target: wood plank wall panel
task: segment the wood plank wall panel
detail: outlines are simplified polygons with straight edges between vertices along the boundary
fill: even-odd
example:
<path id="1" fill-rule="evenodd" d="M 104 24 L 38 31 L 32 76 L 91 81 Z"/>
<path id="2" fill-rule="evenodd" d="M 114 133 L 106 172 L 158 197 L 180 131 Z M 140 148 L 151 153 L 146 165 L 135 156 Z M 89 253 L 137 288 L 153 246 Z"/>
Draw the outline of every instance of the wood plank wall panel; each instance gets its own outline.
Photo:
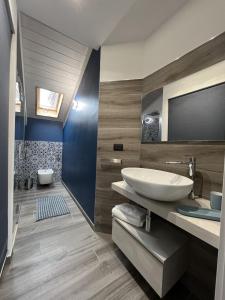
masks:
<path id="1" fill-rule="evenodd" d="M 141 104 L 142 84 L 142 80 L 131 80 L 129 81 L 107 82 L 100 84 L 100 98 L 99 117 L 98 140 L 97 165 L 96 188 L 95 217 L 95 222 L 96 230 L 99 230 L 107 232 L 111 231 L 111 222 L 112 224 L 111 211 L 113 206 L 122 202 L 127 202 L 127 199 L 112 191 L 111 188 L 111 182 L 121 180 L 121 168 L 132 166 L 139 166 L 140 144 L 140 116 Z M 124 147 L 124 151 L 113 151 L 113 143 L 123 143 Z M 122 165 L 113 165 L 108 161 L 113 158 L 117 158 L 122 159 Z"/>
<path id="2" fill-rule="evenodd" d="M 187 166 L 167 165 L 163 162 L 170 160 L 184 160 L 191 156 L 195 156 L 197 160 L 197 171 L 203 176 L 203 196 L 208 198 L 210 190 L 214 190 L 221 191 L 223 174 L 225 145 L 205 144 L 140 144 L 140 119 L 141 95 L 159 88 L 171 82 L 186 76 L 210 66 L 225 59 L 225 32 L 219 36 L 151 75 L 146 78 L 142 81 L 130 81 L 102 83 L 100 89 L 100 105 L 99 128 L 98 145 L 97 178 L 95 215 L 96 229 L 103 231 L 110 231 L 111 227 L 111 210 L 114 205 L 121 202 L 125 202 L 128 200 L 115 193 L 111 189 L 111 182 L 121 180 L 120 172 L 121 167 L 110 168 L 109 164 L 105 169 L 101 159 L 118 158 L 123 158 L 123 166 L 138 166 L 158 169 L 170 171 L 185 175 L 187 174 Z M 189 255 L 190 257 L 189 268 L 182 280 L 184 285 L 191 290 L 197 295 L 199 299 L 213 299 L 215 280 L 217 253 L 215 249 L 197 239 L 190 237 L 190 244 Z M 113 152 L 112 147 L 114 142 L 120 142 L 125 144 L 125 152 Z M 140 91 L 142 86 L 142 93 Z"/>
<path id="3" fill-rule="evenodd" d="M 164 161 L 184 160 L 191 156 L 197 157 L 197 171 L 202 176 L 203 182 L 203 196 L 208 198 L 211 190 L 222 191 L 224 160 L 225 145 L 203 144 L 142 144 L 140 150 L 140 166 L 143 167 L 159 169 L 187 175 L 187 167 L 182 165 L 166 165 Z M 166 66 L 143 80 L 143 94 L 146 94 L 174 81 L 206 68 L 225 59 L 225 32 L 216 38 L 208 42 L 177 60 Z M 191 290 L 200 299 L 213 299 L 215 283 L 216 266 L 217 256 L 217 251 L 208 245 L 190 236 L 190 246 L 189 253 L 190 261 L 188 270 L 183 278 L 184 285 Z"/>
<path id="4" fill-rule="evenodd" d="M 123 200 L 113 193 L 110 188 L 111 182 L 121 179 L 120 172 L 121 168 L 102 171 L 101 164 L 101 159 L 117 158 L 122 158 L 125 166 L 138 166 L 166 170 L 186 174 L 187 170 L 186 166 L 177 166 L 165 165 L 163 161 L 184 159 L 192 155 L 197 158 L 197 170 L 203 177 L 203 196 L 208 198 L 210 190 L 221 190 L 222 184 L 224 157 L 225 145 L 201 144 L 140 144 L 140 119 L 141 95 L 148 93 L 176 80 L 208 67 L 225 59 L 225 33 L 222 34 L 152 74 L 142 80 L 134 80 L 115 82 L 101 83 L 100 92 L 100 106 L 99 125 L 98 148 L 97 180 L 96 197 L 96 222 L 97 228 L 110 228 L 111 224 L 111 209 L 114 204 Z M 125 152 L 112 152 L 113 143 L 120 143 L 125 142 Z"/>
<path id="5" fill-rule="evenodd" d="M 151 91 L 152 91 L 172 82 L 194 73 L 208 67 L 213 65 L 221 61 L 225 60 L 225 32 L 220 35 L 197 48 L 178 59 L 145 78 L 143 81 L 143 93 L 146 94 Z"/>
<path id="6" fill-rule="evenodd" d="M 140 152 L 141 167 L 149 167 L 176 172 L 183 174 L 187 171 L 185 166 L 177 166 L 165 165 L 163 161 L 170 160 L 177 160 L 184 159 L 186 155 L 190 156 L 194 155 L 197 159 L 197 169 L 203 177 L 203 196 L 208 198 L 210 190 L 222 191 L 222 185 L 224 158 L 225 145 L 214 145 L 206 144 L 202 145 L 168 144 L 142 144 Z M 177 80 L 206 68 L 221 61 L 225 60 L 225 32 L 197 48 L 147 77 L 143 81 L 143 94 L 146 94 L 176 80 Z"/>
<path id="7" fill-rule="evenodd" d="M 22 47 L 23 48 L 25 83 L 27 103 L 28 117 L 37 117 L 35 111 L 35 103 L 36 99 L 35 94 L 37 86 L 64 94 L 64 96 L 58 119 L 63 122 L 67 115 L 75 91 L 82 75 L 86 60 L 89 54 L 89 48 L 60 33 L 38 21 L 24 14 L 21 14 Z M 38 118 L 42 118 L 40 115 Z"/>
<path id="8" fill-rule="evenodd" d="M 203 145 L 177 144 L 142 144 L 140 154 L 140 163 L 141 167 L 151 168 L 163 170 L 178 173 L 182 175 L 188 175 L 188 167 L 185 165 L 168 165 L 164 163 L 168 161 L 187 160 L 189 157 L 194 156 L 197 162 L 197 170 L 203 177 L 203 196 L 208 198 L 211 190 L 222 191 L 222 183 L 223 175 L 224 159 L 225 145 L 215 145 L 211 144 Z"/>

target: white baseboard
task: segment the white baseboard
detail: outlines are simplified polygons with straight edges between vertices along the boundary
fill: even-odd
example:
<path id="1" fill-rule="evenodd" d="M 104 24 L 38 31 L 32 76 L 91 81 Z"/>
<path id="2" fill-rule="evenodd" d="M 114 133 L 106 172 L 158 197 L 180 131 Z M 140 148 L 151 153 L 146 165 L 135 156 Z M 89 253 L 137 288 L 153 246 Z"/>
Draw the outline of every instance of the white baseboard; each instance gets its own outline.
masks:
<path id="1" fill-rule="evenodd" d="M 4 268 L 6 261 L 7 257 L 5 257 L 2 267 L 0 271 L 0 278 L 1 278 Z"/>
<path id="2" fill-rule="evenodd" d="M 8 249 L 7 254 L 7 258 L 10 258 L 12 255 L 15 242 L 16 236 L 18 229 L 18 225 L 17 223 L 14 227 L 14 229 L 12 239 L 12 245 L 11 249 Z"/>

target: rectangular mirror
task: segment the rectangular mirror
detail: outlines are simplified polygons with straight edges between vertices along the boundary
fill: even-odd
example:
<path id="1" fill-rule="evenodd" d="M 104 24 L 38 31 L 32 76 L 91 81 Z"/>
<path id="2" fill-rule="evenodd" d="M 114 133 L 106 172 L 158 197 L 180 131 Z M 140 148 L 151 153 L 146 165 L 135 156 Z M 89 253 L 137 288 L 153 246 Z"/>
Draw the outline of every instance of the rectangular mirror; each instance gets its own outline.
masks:
<path id="1" fill-rule="evenodd" d="M 144 143 L 159 142 L 161 141 L 161 120 L 162 112 L 163 94 L 163 90 L 162 88 L 155 91 L 154 91 L 143 97 L 142 102 L 142 113 L 141 117 L 142 129 L 142 142 Z"/>
<path id="2" fill-rule="evenodd" d="M 142 101 L 141 123 L 142 127 L 142 143 L 180 143 L 184 142 L 195 143 L 225 143 L 225 61 L 222 62 L 173 82 L 143 96 Z"/>
<path id="3" fill-rule="evenodd" d="M 198 140 L 207 141 L 221 141 L 225 140 L 225 83 L 210 87 L 184 95 L 170 99 L 168 102 L 168 141 L 194 141 Z"/>

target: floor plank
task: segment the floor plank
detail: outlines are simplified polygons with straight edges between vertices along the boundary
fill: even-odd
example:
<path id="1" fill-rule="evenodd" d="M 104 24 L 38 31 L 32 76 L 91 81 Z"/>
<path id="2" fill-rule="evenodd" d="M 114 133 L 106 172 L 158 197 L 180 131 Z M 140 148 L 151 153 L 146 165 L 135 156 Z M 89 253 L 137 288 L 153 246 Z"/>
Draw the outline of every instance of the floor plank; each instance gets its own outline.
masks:
<path id="1" fill-rule="evenodd" d="M 47 300 L 54 299 L 81 300 L 90 299 L 95 300 L 118 299 L 130 300 L 159 299 L 152 289 L 113 243 L 109 234 L 95 233 L 91 228 L 66 190 L 61 183 L 56 183 L 50 188 L 34 188 L 29 191 L 19 191 L 15 195 L 21 202 L 19 225 L 13 256 L 10 263 L 5 268 L 0 284 L 0 300 L 31 300 L 42 299 Z M 72 214 L 35 222 L 36 199 L 40 196 L 63 194 Z M 187 299 L 189 292 L 178 283 L 164 299 Z"/>

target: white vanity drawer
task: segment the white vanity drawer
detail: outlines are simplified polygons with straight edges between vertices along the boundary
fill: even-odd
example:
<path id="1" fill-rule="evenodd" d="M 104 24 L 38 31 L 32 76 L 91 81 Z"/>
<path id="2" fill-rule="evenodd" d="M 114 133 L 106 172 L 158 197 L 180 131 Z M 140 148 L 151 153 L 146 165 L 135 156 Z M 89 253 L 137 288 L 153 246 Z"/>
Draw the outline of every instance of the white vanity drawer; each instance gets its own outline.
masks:
<path id="1" fill-rule="evenodd" d="M 166 252 L 164 253 L 163 249 L 159 249 L 160 256 L 155 255 L 156 251 L 156 245 L 157 244 L 153 245 L 153 250 L 151 254 L 150 244 L 151 240 L 154 241 L 158 239 L 154 235 L 153 238 L 148 239 L 147 246 L 148 244 L 148 249 L 135 237 L 130 233 L 134 230 L 141 233 L 142 238 L 144 233 L 147 237 L 152 234 L 146 233 L 141 229 L 135 227 L 119 220 L 113 219 L 112 238 L 115 243 L 121 250 L 130 261 L 142 275 L 160 297 L 163 297 L 170 289 L 182 275 L 185 271 L 187 266 L 186 249 L 183 238 L 181 242 L 181 247 L 177 247 L 177 242 L 174 248 L 174 254 L 171 250 L 171 242 L 169 246 L 170 250 L 169 258 Z M 126 229 L 130 227 L 132 229 L 130 232 Z M 139 237 L 141 235 L 135 235 Z M 169 230 L 169 235 L 171 233 Z M 124 228 L 123 223 L 125 226 Z"/>

